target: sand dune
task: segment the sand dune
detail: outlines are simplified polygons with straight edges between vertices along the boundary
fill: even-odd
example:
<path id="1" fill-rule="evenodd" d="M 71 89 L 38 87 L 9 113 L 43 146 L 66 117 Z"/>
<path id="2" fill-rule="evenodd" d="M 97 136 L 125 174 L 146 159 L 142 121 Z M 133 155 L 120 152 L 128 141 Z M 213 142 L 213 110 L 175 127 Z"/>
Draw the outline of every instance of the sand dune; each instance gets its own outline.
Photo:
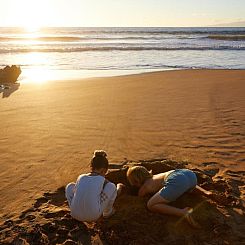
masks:
<path id="1" fill-rule="evenodd" d="M 245 155 L 244 141 L 245 137 L 245 87 L 244 82 L 245 70 L 184 70 L 152 73 L 119 77 L 88 79 L 77 81 L 52 82 L 41 84 L 21 84 L 19 89 L 6 98 L 0 99 L 1 130 L 0 141 L 0 179 L 1 183 L 0 196 L 0 211 L 2 220 L 17 216 L 20 212 L 29 207 L 39 195 L 45 192 L 54 190 L 70 181 L 75 180 L 79 173 L 87 171 L 89 159 L 95 149 L 103 149 L 108 152 L 110 162 L 119 163 L 126 159 L 131 160 L 162 158 L 171 158 L 179 160 L 187 160 L 197 166 L 204 164 L 214 164 L 221 172 L 228 169 L 232 171 L 240 171 L 244 169 Z"/>

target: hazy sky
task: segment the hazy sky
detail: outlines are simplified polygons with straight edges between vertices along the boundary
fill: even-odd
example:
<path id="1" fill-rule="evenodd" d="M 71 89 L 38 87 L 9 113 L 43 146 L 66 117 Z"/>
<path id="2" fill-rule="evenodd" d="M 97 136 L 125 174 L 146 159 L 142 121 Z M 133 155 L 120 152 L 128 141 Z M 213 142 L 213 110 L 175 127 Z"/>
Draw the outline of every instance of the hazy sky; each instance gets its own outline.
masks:
<path id="1" fill-rule="evenodd" d="M 202 26 L 241 21 L 245 21 L 245 0 L 0 0 L 0 26 L 25 26 L 29 27 L 44 26 Z"/>

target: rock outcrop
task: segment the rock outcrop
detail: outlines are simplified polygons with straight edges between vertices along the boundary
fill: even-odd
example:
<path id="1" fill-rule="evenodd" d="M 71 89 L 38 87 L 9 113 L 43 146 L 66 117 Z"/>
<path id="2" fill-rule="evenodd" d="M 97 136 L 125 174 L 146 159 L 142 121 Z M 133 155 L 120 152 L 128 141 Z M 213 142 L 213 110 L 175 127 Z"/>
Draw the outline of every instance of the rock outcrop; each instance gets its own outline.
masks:
<path id="1" fill-rule="evenodd" d="M 21 73 L 21 68 L 19 66 L 13 65 L 11 66 L 6 66 L 2 69 L 0 69 L 0 84 L 10 83 L 14 83 L 16 82 L 18 78 Z"/>

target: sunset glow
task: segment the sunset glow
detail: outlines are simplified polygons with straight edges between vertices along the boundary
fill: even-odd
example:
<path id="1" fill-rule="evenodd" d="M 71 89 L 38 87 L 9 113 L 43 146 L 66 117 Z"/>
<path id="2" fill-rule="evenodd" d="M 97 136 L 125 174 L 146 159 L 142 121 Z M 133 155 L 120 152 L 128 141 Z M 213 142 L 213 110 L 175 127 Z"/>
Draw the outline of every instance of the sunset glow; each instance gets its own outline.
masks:
<path id="1" fill-rule="evenodd" d="M 42 53 L 34 52 L 30 52 L 32 53 L 27 53 L 24 57 L 24 62 L 33 64 L 33 67 L 30 69 L 26 69 L 25 74 L 25 75 L 28 79 L 27 78 L 27 82 L 38 83 L 43 83 L 53 78 L 51 70 L 44 68 L 39 64 L 43 63 L 44 64 L 48 62 Z"/>
<path id="2" fill-rule="evenodd" d="M 33 32 L 37 31 L 40 27 L 48 25 L 49 21 L 53 18 L 51 14 L 52 12 L 50 4 L 48 0 L 38 1 L 26 0 L 20 1 L 10 0 L 6 5 L 6 11 L 5 16 L 6 14 L 5 20 L 10 21 L 9 25 L 12 26 L 18 26 L 23 27 L 29 32 Z M 1 21 L 1 16 L 0 19 Z"/>
<path id="3" fill-rule="evenodd" d="M 175 26 L 179 27 L 186 26 L 202 26 L 215 25 L 236 22 L 245 23 L 244 11 L 245 7 L 245 1 L 241 0 L 232 1 L 230 0 L 218 1 L 208 0 L 204 1 L 188 0 L 184 1 L 170 0 L 161 1 L 149 0 L 137 0 L 133 1 L 129 0 L 120 1 L 108 0 L 103 1 L 95 0 L 86 1 L 84 0 L 21 0 L 10 0 L 6 1 L 1 1 L 0 18 L 0 26 L 19 26 L 27 28 L 29 30 L 33 30 L 38 27 L 49 26 L 75 26 L 73 27 L 113 26 L 123 27 L 131 26 L 135 27 L 140 26 L 157 26 L 168 27 Z"/>
<path id="4" fill-rule="evenodd" d="M 40 68 L 42 67 L 39 67 L 35 68 L 29 69 L 25 71 L 25 75 L 29 78 L 25 81 L 29 83 L 41 84 L 54 79 L 55 78 L 51 70 Z"/>

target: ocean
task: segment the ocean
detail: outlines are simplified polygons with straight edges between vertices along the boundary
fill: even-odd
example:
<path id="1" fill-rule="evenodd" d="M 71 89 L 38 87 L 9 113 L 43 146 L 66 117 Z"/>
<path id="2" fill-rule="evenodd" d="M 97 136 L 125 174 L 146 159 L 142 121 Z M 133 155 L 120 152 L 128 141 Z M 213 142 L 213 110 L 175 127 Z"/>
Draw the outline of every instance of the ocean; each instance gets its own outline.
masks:
<path id="1" fill-rule="evenodd" d="M 56 28 L 44 28 L 28 31 L 21 28 L 13 28 L 0 27 L 0 69 L 6 65 L 20 65 L 23 72 L 19 80 L 70 79 L 75 78 L 101 76 L 108 76 L 139 73 L 143 72 L 152 71 L 180 69 L 245 69 L 245 28 L 147 28 L 143 27 L 139 28 L 80 28 L 76 27 Z"/>

